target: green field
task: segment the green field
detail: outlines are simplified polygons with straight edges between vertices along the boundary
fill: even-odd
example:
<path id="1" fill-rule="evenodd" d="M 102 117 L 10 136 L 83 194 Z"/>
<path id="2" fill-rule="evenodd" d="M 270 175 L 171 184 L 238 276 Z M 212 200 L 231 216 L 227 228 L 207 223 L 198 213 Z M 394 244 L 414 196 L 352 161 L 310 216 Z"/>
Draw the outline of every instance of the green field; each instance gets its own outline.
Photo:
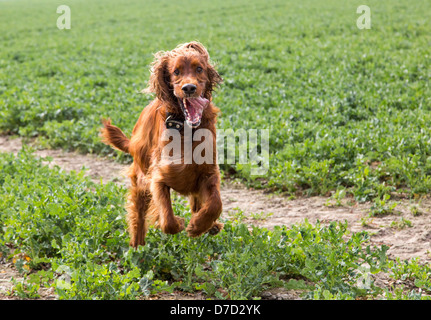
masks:
<path id="1" fill-rule="evenodd" d="M 429 128 L 431 101 L 430 77 L 431 37 L 431 2 L 424 1 L 370 1 L 372 24 L 371 30 L 359 30 L 356 25 L 358 1 L 325 1 L 319 4 L 306 0 L 299 3 L 294 1 L 237 1 L 233 3 L 218 1 L 192 1 L 183 6 L 167 1 L 70 1 L 72 24 L 70 31 L 56 28 L 58 1 L 6 1 L 0 3 L 1 50 L 0 55 L 0 131 L 27 136 L 38 136 L 43 144 L 57 148 L 76 149 L 83 152 L 109 154 L 112 150 L 101 143 L 98 134 L 101 117 L 111 117 L 114 123 L 130 133 L 142 109 L 153 97 L 139 93 L 146 85 L 153 53 L 174 48 L 177 44 L 196 39 L 205 44 L 225 81 L 213 98 L 222 111 L 218 128 L 270 129 L 270 167 L 263 186 L 291 192 L 302 191 L 311 194 L 323 194 L 338 188 L 346 188 L 359 200 L 368 200 L 397 187 L 412 193 L 428 193 L 431 187 L 431 132 Z M 239 177 L 249 180 L 247 166 L 233 165 Z M 262 187 L 261 178 L 253 186 Z"/>
<path id="2" fill-rule="evenodd" d="M 150 295 L 175 292 L 201 292 L 209 299 L 257 299 L 263 290 L 274 287 L 299 290 L 305 299 L 354 299 L 358 298 L 413 299 L 429 299 L 427 292 L 431 291 L 431 265 L 421 265 L 417 259 L 410 261 L 391 261 L 386 256 L 387 246 L 372 247 L 368 244 L 369 236 L 366 232 L 350 234 L 345 223 L 332 223 L 326 227 L 306 222 L 291 228 L 277 227 L 272 231 L 254 226 L 250 232 L 246 225 L 236 221 L 225 221 L 224 231 L 216 236 L 205 235 L 200 238 L 190 238 L 183 232 L 173 235 L 167 235 L 152 227 L 146 239 L 146 245 L 135 250 L 129 247 L 125 222 L 124 195 L 126 190 L 111 182 L 107 184 L 95 184 L 81 173 L 66 173 L 58 167 L 51 169 L 25 150 L 16 156 L 0 152 L 0 224 L 0 255 L 13 257 L 15 267 L 25 276 L 22 281 L 15 280 L 11 295 L 23 298 L 39 298 L 39 288 L 54 288 L 59 299 L 139 299 Z M 376 286 L 370 275 L 384 272 L 400 284 L 389 287 Z M 174 211 L 189 222 L 190 210 L 183 199 L 174 197 Z M 414 281 L 414 286 L 405 287 L 403 281 Z"/>
<path id="3" fill-rule="evenodd" d="M 0 133 L 36 138 L 40 146 L 106 155 L 122 162 L 131 160 L 100 142 L 101 117 L 108 117 L 129 135 L 141 111 L 154 97 L 138 93 L 146 86 L 153 54 L 160 50 L 169 50 L 182 43 L 197 39 L 206 46 L 224 81 L 213 97 L 221 112 L 218 129 L 270 129 L 270 161 L 268 174 L 253 180 L 246 165 L 220 165 L 224 174 L 230 174 L 254 187 L 286 192 L 293 195 L 327 195 L 330 191 L 343 190 L 357 201 L 378 201 L 398 192 L 413 198 L 431 192 L 431 24 L 431 1 L 370 1 L 372 27 L 368 30 L 358 30 L 356 9 L 363 1 L 281 1 L 163 1 L 58 1 L 0 1 Z M 0 154 L 0 237 L 0 250 L 5 255 L 22 253 L 21 268 L 30 281 L 17 285 L 17 292 L 25 296 L 33 294 L 38 286 L 53 285 L 62 299 L 130 299 L 165 290 L 203 291 L 210 297 L 251 299 L 271 285 L 303 289 L 307 298 L 342 299 L 378 296 L 383 289 L 357 287 L 364 261 L 376 272 L 391 270 L 396 279 L 415 275 L 415 288 L 430 292 L 429 268 L 421 269 L 414 262 L 404 264 L 388 261 L 382 249 L 366 249 L 367 234 L 356 234 L 348 241 L 343 238 L 346 232 L 342 224 L 324 228 L 307 224 L 288 229 L 283 227 L 272 231 L 256 228 L 249 234 L 244 225 L 228 222 L 224 235 L 197 241 L 182 234 L 171 237 L 154 230 L 150 233 L 147 246 L 135 252 L 128 249 L 124 218 L 124 190 L 112 184 L 96 186 L 83 178 L 49 169 L 24 152 L 17 157 Z M 71 30 L 58 30 L 56 8 L 64 4 L 71 6 Z M 385 298 L 418 298 L 415 291 L 393 288 L 385 293 Z M 177 212 L 187 218 L 188 207 L 178 198 L 174 205 Z M 65 283 L 58 277 L 67 273 L 73 281 Z"/>

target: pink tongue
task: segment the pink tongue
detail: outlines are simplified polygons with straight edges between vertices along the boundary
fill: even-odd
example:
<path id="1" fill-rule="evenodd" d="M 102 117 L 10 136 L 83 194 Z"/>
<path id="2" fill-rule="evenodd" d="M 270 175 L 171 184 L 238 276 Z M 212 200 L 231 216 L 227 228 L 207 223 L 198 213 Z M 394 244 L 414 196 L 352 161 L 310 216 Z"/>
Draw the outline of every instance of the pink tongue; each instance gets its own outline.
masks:
<path id="1" fill-rule="evenodd" d="M 198 98 L 188 99 L 188 102 L 191 108 L 188 108 L 189 113 L 192 119 L 194 119 L 198 116 L 200 120 L 203 110 L 206 108 L 209 102 L 209 100 L 205 98 L 201 97 Z"/>
<path id="2" fill-rule="evenodd" d="M 209 101 L 208 99 L 202 97 L 198 97 L 200 98 L 188 99 L 188 101 L 193 108 L 202 109 L 204 109 L 207 105 Z"/>

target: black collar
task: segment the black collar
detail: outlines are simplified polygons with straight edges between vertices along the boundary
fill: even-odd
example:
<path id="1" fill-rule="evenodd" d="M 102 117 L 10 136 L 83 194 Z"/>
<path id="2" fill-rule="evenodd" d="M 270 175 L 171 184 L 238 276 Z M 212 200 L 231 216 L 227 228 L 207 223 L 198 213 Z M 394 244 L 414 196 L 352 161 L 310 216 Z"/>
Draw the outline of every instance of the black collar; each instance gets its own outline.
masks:
<path id="1" fill-rule="evenodd" d="M 183 129 L 185 120 L 184 116 L 180 114 L 167 112 L 166 114 L 166 118 L 165 123 L 167 129 L 174 129 L 180 131 Z"/>
<path id="2" fill-rule="evenodd" d="M 183 129 L 185 124 L 185 119 L 183 115 L 181 114 L 166 112 L 166 116 L 165 125 L 167 129 L 173 129 L 179 131 L 182 135 L 183 133 Z M 200 128 L 198 127 L 194 127 L 190 129 L 192 129 L 192 133 L 193 133 Z"/>

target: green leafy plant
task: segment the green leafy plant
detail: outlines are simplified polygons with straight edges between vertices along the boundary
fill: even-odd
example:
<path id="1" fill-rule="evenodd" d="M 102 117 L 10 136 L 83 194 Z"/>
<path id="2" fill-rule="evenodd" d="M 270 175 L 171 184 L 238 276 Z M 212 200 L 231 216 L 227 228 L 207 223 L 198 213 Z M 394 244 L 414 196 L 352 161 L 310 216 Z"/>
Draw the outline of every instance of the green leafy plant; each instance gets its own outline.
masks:
<path id="1" fill-rule="evenodd" d="M 394 213 L 394 210 L 398 204 L 397 202 L 389 202 L 390 198 L 390 194 L 385 194 L 382 199 L 378 197 L 373 200 L 373 204 L 371 207 L 370 215 L 373 216 L 385 215 Z"/>
<path id="2" fill-rule="evenodd" d="M 252 219 L 260 221 L 262 220 L 266 220 L 274 214 L 272 212 L 266 213 L 263 211 L 260 212 L 250 213 L 250 215 L 252 218 Z"/>
<path id="3" fill-rule="evenodd" d="M 39 287 L 40 289 L 39 285 L 30 281 L 26 281 L 26 278 L 25 278 L 21 280 L 13 279 L 12 277 L 11 281 L 13 285 L 13 286 L 9 294 L 13 296 L 16 296 L 22 299 L 30 299 L 39 298 L 40 296 L 38 293 Z"/>
<path id="4" fill-rule="evenodd" d="M 402 218 L 398 221 L 394 221 L 391 223 L 391 227 L 397 229 L 403 229 L 407 227 L 412 227 L 412 222 L 410 220 L 403 218 L 405 217 L 400 217 Z"/>

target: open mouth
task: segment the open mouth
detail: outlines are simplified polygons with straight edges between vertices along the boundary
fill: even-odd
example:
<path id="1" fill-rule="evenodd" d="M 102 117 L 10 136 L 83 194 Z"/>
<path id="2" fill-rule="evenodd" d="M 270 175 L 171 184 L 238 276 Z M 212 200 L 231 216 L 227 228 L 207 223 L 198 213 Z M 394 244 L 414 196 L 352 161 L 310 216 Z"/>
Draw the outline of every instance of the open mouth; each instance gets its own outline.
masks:
<path id="1" fill-rule="evenodd" d="M 181 107 L 185 117 L 186 122 L 190 127 L 194 128 L 199 126 L 201 122 L 202 116 L 204 109 L 208 106 L 209 100 L 205 98 L 201 97 L 194 98 L 187 98 L 179 99 Z"/>

